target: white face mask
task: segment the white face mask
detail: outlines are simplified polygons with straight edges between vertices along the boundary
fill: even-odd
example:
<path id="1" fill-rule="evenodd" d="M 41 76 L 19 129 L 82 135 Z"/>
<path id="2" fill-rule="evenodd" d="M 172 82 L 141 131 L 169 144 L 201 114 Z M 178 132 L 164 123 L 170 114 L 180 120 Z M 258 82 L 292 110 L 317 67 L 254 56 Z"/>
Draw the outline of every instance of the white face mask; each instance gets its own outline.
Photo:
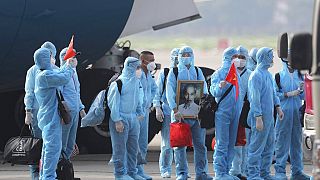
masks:
<path id="1" fill-rule="evenodd" d="M 246 60 L 244 59 L 240 59 L 240 66 L 238 67 L 242 67 L 242 68 L 246 66 Z"/>
<path id="2" fill-rule="evenodd" d="M 143 70 L 139 69 L 137 70 L 136 71 L 136 77 L 140 79 L 142 75 L 142 71 Z"/>
<path id="3" fill-rule="evenodd" d="M 240 59 L 236 58 L 237 59 L 233 59 L 232 62 L 232 64 L 233 62 L 236 68 L 240 67 Z"/>
<path id="4" fill-rule="evenodd" d="M 155 62 L 150 62 L 147 66 L 148 71 L 153 71 L 156 67 L 156 66 Z"/>
<path id="5" fill-rule="evenodd" d="M 51 58 L 51 64 L 55 65 L 56 60 L 52 57 Z"/>

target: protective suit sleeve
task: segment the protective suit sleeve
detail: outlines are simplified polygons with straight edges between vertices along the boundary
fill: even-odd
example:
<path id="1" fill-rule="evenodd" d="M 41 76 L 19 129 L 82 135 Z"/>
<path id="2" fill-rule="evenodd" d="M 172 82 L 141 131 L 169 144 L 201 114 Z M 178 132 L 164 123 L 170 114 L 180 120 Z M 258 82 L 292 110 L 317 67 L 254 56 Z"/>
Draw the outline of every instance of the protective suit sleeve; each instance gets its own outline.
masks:
<path id="1" fill-rule="evenodd" d="M 171 110 L 177 107 L 176 100 L 176 95 L 177 81 L 174 73 L 172 69 L 171 68 L 168 74 L 166 88 L 166 95 L 169 106 Z"/>
<path id="2" fill-rule="evenodd" d="M 35 83 L 35 70 L 34 66 L 28 70 L 26 75 L 25 86 L 25 94 L 24 98 L 25 110 L 34 108 L 33 107 L 34 101 L 36 100 L 35 97 L 34 91 Z"/>
<path id="3" fill-rule="evenodd" d="M 70 67 L 72 66 L 67 66 L 64 68 L 60 70 L 62 71 L 56 72 L 52 71 L 49 73 L 45 74 L 45 79 L 47 83 L 47 87 L 56 87 L 65 85 L 70 81 L 72 76 L 74 72 L 74 70 Z"/>
<path id="4" fill-rule="evenodd" d="M 210 94 L 208 93 L 208 89 L 207 85 L 206 80 L 201 69 L 199 67 L 198 70 L 198 80 L 203 80 L 204 81 L 204 85 L 203 94 Z"/>
<path id="5" fill-rule="evenodd" d="M 116 82 L 112 82 L 110 85 L 107 96 L 108 104 L 108 105 L 110 109 L 110 116 L 112 120 L 112 121 L 117 122 L 123 119 L 120 116 L 120 94 L 118 90 L 118 88 Z"/>
<path id="6" fill-rule="evenodd" d="M 285 98 L 284 94 L 286 93 L 282 92 L 281 91 L 275 81 L 274 79 L 273 84 L 273 86 L 276 93 L 276 94 L 280 100 L 286 99 Z"/>
<path id="7" fill-rule="evenodd" d="M 156 107 L 160 107 L 161 105 L 160 103 L 161 101 L 163 89 L 164 77 L 164 70 L 160 70 L 162 71 L 160 72 L 156 83 L 158 87 L 158 91 L 157 89 L 155 96 L 153 100 L 153 106 Z"/>
<path id="8" fill-rule="evenodd" d="M 156 92 L 157 94 L 158 88 L 158 87 L 154 79 L 152 77 L 151 86 L 151 100 L 153 100 L 155 96 Z"/>
<path id="9" fill-rule="evenodd" d="M 262 88 L 261 85 L 261 78 L 257 76 L 253 76 L 251 80 L 251 82 L 249 86 L 250 95 L 251 97 L 250 108 L 252 108 L 254 115 L 254 117 L 262 116 L 262 107 L 260 99 L 261 95 L 260 94 Z"/>
<path id="10" fill-rule="evenodd" d="M 210 91 L 213 96 L 218 98 L 222 97 L 223 94 L 226 90 L 228 86 L 223 87 L 225 88 L 221 88 L 219 87 L 220 81 L 224 80 L 220 77 L 220 72 L 218 69 L 216 72 L 212 74 L 211 78 L 211 82 Z"/>
<path id="11" fill-rule="evenodd" d="M 137 116 L 144 116 L 145 112 L 143 110 L 143 105 L 142 107 L 143 103 L 143 99 L 142 101 L 141 97 L 143 98 L 144 95 L 143 90 L 139 90 L 143 88 L 140 88 L 140 83 L 139 81 L 138 92 L 138 98 L 139 96 L 138 101 L 138 103 L 136 111 Z"/>

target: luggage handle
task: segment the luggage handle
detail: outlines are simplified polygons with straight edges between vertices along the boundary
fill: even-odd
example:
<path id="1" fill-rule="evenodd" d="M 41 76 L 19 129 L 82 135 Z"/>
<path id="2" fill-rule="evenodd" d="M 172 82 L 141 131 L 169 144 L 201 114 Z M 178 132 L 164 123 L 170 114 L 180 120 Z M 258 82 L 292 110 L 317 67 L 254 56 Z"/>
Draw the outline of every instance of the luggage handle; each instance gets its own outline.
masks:
<path id="1" fill-rule="evenodd" d="M 30 124 L 28 125 L 30 132 L 31 136 L 34 137 L 32 130 L 32 126 Z M 22 137 L 22 134 L 26 125 L 27 124 L 24 124 L 21 130 L 19 137 Z"/>

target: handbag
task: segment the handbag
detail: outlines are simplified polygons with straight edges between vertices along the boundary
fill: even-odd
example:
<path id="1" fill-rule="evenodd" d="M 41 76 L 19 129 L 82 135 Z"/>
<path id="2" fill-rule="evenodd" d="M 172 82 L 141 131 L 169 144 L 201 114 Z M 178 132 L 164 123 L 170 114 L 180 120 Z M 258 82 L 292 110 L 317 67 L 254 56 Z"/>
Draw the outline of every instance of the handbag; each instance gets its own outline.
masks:
<path id="1" fill-rule="evenodd" d="M 62 93 L 57 90 L 56 89 L 56 94 L 58 101 L 58 111 L 59 115 L 63 121 L 65 125 L 66 124 L 69 124 L 71 122 L 71 118 L 68 107 L 67 106 L 65 101 L 64 100 Z"/>
<path id="2" fill-rule="evenodd" d="M 22 133 L 25 127 L 24 125 L 19 136 L 10 138 L 7 142 L 4 149 L 4 162 L 7 162 L 12 164 L 27 165 L 38 165 L 41 157 L 42 145 L 42 139 L 37 138 L 33 137 L 31 127 L 30 125 L 31 136 L 22 136 Z"/>
<path id="3" fill-rule="evenodd" d="M 184 146 L 192 147 L 192 135 L 190 127 L 190 125 L 182 122 L 177 122 L 179 123 L 170 123 L 170 143 L 171 147 L 186 147 Z"/>
<path id="4" fill-rule="evenodd" d="M 74 180 L 74 170 L 73 165 L 70 160 L 67 159 L 67 156 L 63 150 L 61 153 L 61 157 L 58 162 L 56 171 L 57 177 L 56 179 L 63 180 Z"/>

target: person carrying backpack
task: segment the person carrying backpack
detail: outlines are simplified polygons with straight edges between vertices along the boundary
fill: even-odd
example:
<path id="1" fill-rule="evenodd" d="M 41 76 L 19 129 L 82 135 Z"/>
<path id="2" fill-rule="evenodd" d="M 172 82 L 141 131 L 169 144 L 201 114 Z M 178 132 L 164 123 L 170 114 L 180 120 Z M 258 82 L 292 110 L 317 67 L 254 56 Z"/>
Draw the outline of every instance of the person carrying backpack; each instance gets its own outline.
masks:
<path id="1" fill-rule="evenodd" d="M 170 69 L 168 76 L 166 90 L 166 95 L 170 109 L 172 110 L 172 122 L 176 122 L 178 121 L 189 124 L 191 129 L 192 134 L 192 138 L 194 149 L 195 168 L 196 176 L 196 180 L 209 180 L 214 179 L 207 174 L 207 166 L 208 162 L 207 157 L 207 149 L 205 145 L 205 129 L 200 127 L 200 124 L 198 120 L 194 118 L 183 118 L 182 114 L 178 110 L 178 105 L 176 101 L 177 83 L 180 80 L 199 80 L 204 82 L 203 91 L 204 94 L 208 94 L 208 91 L 204 76 L 200 68 L 199 69 L 194 66 L 194 55 L 193 50 L 190 46 L 185 46 L 180 48 L 178 56 L 179 63 L 177 68 L 178 72 L 176 77 L 174 71 L 176 70 L 174 68 Z M 188 177 L 188 169 L 186 153 L 186 147 L 178 147 L 174 149 L 176 168 L 176 172 L 177 180 L 186 180 Z"/>
<path id="2" fill-rule="evenodd" d="M 172 171 L 171 166 L 173 158 L 173 151 L 171 147 L 170 146 L 170 130 L 171 114 L 171 110 L 169 107 L 166 96 L 166 88 L 167 77 L 170 69 L 169 68 L 165 68 L 160 71 L 157 82 L 158 90 L 154 98 L 153 103 L 154 108 L 155 106 L 156 112 L 156 117 L 159 122 L 162 122 L 161 135 L 162 140 L 161 141 L 161 150 L 159 158 L 159 165 L 161 177 L 165 178 L 169 178 L 171 177 L 171 173 Z M 171 52 L 171 57 L 170 68 L 176 67 L 178 63 L 178 54 L 179 50 L 178 48 L 174 48 Z"/>
<path id="3" fill-rule="evenodd" d="M 275 151 L 276 159 L 275 168 L 276 172 L 275 174 L 277 179 L 287 179 L 286 174 L 286 164 L 288 156 L 290 153 L 291 169 L 291 179 L 295 179 L 304 180 L 310 179 L 310 176 L 303 173 L 302 144 L 302 126 L 300 120 L 299 108 L 302 106 L 302 101 L 304 98 L 304 80 L 301 74 L 296 70 L 290 67 L 288 63 L 287 59 L 282 59 L 282 63 L 283 67 L 281 71 L 275 76 L 274 88 L 280 100 L 281 106 L 283 109 L 285 116 L 283 120 L 279 122 L 279 117 L 277 117 L 275 129 L 276 133 L 276 144 Z"/>
<path id="4" fill-rule="evenodd" d="M 139 79 L 142 73 L 141 68 L 141 62 L 139 59 L 132 57 L 127 57 L 124 63 L 124 68 L 121 75 L 119 77 L 122 83 L 122 88 L 120 93 L 116 81 L 112 82 L 107 93 L 107 100 L 110 111 L 109 127 L 111 136 L 112 146 L 112 155 L 114 166 L 114 174 L 116 180 L 144 180 L 141 176 L 137 175 L 137 167 L 138 141 L 140 130 L 139 119 L 143 119 L 144 113 L 142 108 L 140 99 L 142 95 L 141 87 Z"/>

